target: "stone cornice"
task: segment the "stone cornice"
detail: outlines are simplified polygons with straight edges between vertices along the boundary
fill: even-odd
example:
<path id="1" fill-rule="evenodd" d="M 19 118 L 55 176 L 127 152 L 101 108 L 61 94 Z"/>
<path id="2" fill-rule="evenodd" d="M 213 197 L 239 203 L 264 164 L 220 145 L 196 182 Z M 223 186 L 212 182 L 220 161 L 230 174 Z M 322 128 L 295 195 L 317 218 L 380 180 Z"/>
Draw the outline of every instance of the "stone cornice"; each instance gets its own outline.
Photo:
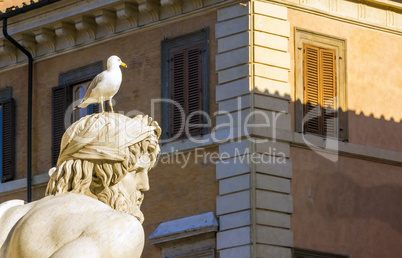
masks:
<path id="1" fill-rule="evenodd" d="M 41 57 L 48 56 L 78 47 L 83 47 L 89 44 L 121 34 L 127 31 L 140 30 L 145 26 L 156 24 L 161 20 L 165 21 L 198 13 L 215 7 L 226 0 L 198 0 L 197 5 L 183 9 L 183 0 L 110 0 L 82 1 L 64 0 L 24 13 L 8 18 L 8 33 L 13 37 L 26 40 L 24 42 L 37 61 Z M 24 61 L 25 57 L 6 43 L 0 45 L 0 68 L 10 67 Z M 208 1 L 208 6 L 203 8 L 203 1 Z M 0 43 L 4 38 L 0 36 Z"/>
<path id="2" fill-rule="evenodd" d="M 81 48 L 100 41 L 107 40 L 113 37 L 121 35 L 125 32 L 141 31 L 144 27 L 153 27 L 159 24 L 159 20 L 163 19 L 164 23 L 192 15 L 196 15 L 212 8 L 225 5 L 233 4 L 233 1 L 213 0 L 217 2 L 207 7 L 203 7 L 203 0 L 193 0 L 192 9 L 183 10 L 183 0 L 102 0 L 86 2 L 80 1 L 66 0 L 9 18 L 8 23 L 9 34 L 22 42 L 35 57 L 35 59 L 62 53 L 77 47 Z M 356 17 L 348 17 L 342 14 L 338 8 L 340 3 L 344 3 L 347 0 L 331 0 L 328 7 L 320 9 L 313 5 L 307 0 L 298 1 L 294 0 L 272 0 L 268 1 L 293 9 L 365 27 L 398 35 L 402 35 L 402 4 L 385 0 L 347 1 L 357 7 Z M 0 51 L 0 68 L 13 67 L 26 59 L 17 51 L 3 42 Z M 379 11 L 383 24 L 376 24 L 367 20 L 366 13 L 374 11 Z M 0 37 L 0 43 L 5 38 Z"/>
<path id="3" fill-rule="evenodd" d="M 139 17 L 138 16 L 138 7 L 134 3 L 124 2 L 123 3 L 116 5 L 115 8 L 118 19 L 125 20 L 126 20 L 129 22 L 132 27 L 137 26 L 138 26 Z"/>
<path id="4" fill-rule="evenodd" d="M 80 44 L 76 44 L 68 48 L 62 49 L 55 52 L 49 53 L 45 55 L 36 56 L 33 62 L 38 62 L 49 59 L 54 57 L 74 52 L 75 51 L 84 49 L 110 41 L 118 39 L 128 35 L 139 33 L 161 27 L 176 22 L 185 20 L 190 17 L 194 17 L 201 16 L 214 10 L 221 7 L 231 5 L 231 2 L 220 2 L 210 6 L 195 10 L 195 11 L 175 16 L 164 21 L 163 23 L 159 22 L 152 23 L 146 26 L 140 26 L 129 29 L 122 31 L 117 32 L 113 34 L 94 40 L 90 41 Z M 22 67 L 27 65 L 27 60 L 16 63 L 17 62 L 11 62 L 6 65 L 0 65 L 0 74 L 8 71 Z M 9 42 L 4 38 L 0 38 L 0 59 L 3 54 L 1 47 L 4 45 L 3 40 Z M 15 53 L 17 54 L 18 50 L 15 47 Z M 16 38 L 18 36 L 11 35 Z"/>
<path id="5" fill-rule="evenodd" d="M 365 0 L 364 2 L 377 6 L 384 8 L 390 8 L 401 11 L 402 13 L 402 3 L 394 2 L 395 1 L 383 0 Z M 358 3 L 362 3 L 363 2 L 360 0 L 351 0 L 354 2 Z"/>
<path id="6" fill-rule="evenodd" d="M 402 36 L 402 4 L 385 0 L 331 0 L 328 2 L 328 6 L 323 5 L 321 6 L 315 6 L 308 0 L 270 0 L 265 2 L 270 2 L 296 10 L 316 15 L 343 22 L 376 30 L 398 35 Z M 341 8 L 342 4 L 348 4 L 348 9 L 353 8 L 355 12 L 350 11 L 346 12 Z M 368 11 L 370 11 L 370 15 L 368 15 Z M 346 10 L 345 6 L 342 7 Z"/>

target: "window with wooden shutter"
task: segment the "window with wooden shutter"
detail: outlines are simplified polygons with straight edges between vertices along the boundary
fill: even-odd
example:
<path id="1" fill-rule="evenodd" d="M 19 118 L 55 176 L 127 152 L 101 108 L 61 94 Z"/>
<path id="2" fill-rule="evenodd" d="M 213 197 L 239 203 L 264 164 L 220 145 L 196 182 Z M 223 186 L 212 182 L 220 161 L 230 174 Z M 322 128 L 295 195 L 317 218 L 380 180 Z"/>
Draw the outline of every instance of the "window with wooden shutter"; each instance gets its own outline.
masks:
<path id="1" fill-rule="evenodd" d="M 82 97 L 85 93 L 89 84 L 96 75 L 102 72 L 102 62 L 100 61 L 70 70 L 59 75 L 59 86 L 52 88 L 52 141 L 51 156 L 52 166 L 56 165 L 60 150 L 60 145 L 62 137 L 65 131 L 65 117 L 67 109 L 74 101 Z M 99 113 L 99 104 L 92 104 L 85 109 L 73 112 L 68 119 L 69 121 L 73 122 L 85 115 L 95 113 Z M 82 89 L 79 87 L 83 86 Z"/>
<path id="2" fill-rule="evenodd" d="M 69 85 L 62 85 L 52 88 L 52 166 L 56 166 L 58 157 L 60 152 L 60 145 L 62 137 L 65 131 L 65 114 L 68 106 L 71 102 L 71 93 Z"/>
<path id="3" fill-rule="evenodd" d="M 1 182 L 6 182 L 11 180 L 14 178 L 15 170 L 15 103 L 13 97 L 1 103 L 1 157 L 1 171 L 2 175 L 1 178 Z"/>
<path id="4" fill-rule="evenodd" d="M 176 51 L 172 53 L 171 65 L 172 93 L 172 98 L 182 109 L 176 106 L 174 106 L 172 114 L 171 133 L 171 137 L 177 134 L 181 131 L 183 136 L 185 135 L 184 126 L 184 122 L 188 120 L 189 133 L 192 135 L 200 134 L 202 128 L 198 126 L 202 123 L 202 116 L 196 112 L 203 110 L 202 109 L 202 90 L 201 61 L 202 45 L 192 46 L 192 47 Z"/>
<path id="5" fill-rule="evenodd" d="M 173 38 L 168 38 L 162 41 L 162 58 L 161 91 L 162 95 L 161 106 L 162 111 L 161 122 L 162 131 L 161 140 L 162 143 L 173 141 L 185 137 L 191 137 L 208 133 L 209 127 L 209 122 L 206 116 L 209 110 L 209 73 L 208 29 L 205 29 Z"/>
<path id="6" fill-rule="evenodd" d="M 304 126 L 304 131 L 310 133 L 333 137 L 337 137 L 337 132 L 338 128 L 337 121 L 337 108 L 336 68 L 336 51 L 333 49 L 329 49 L 307 44 L 304 44 L 303 51 L 303 68 L 304 74 L 303 78 L 304 86 L 304 117 L 305 121 Z"/>
<path id="7" fill-rule="evenodd" d="M 296 28 L 295 33 L 295 132 L 306 133 L 331 137 L 344 141 L 348 141 L 348 117 L 346 67 L 346 40 L 305 30 L 300 28 Z"/>
<path id="8" fill-rule="evenodd" d="M 80 98 L 82 98 L 86 91 L 90 81 L 87 81 L 82 83 L 78 83 L 75 85 L 63 85 L 52 88 L 52 166 L 56 166 L 58 157 L 60 150 L 60 145 L 62 137 L 64 133 L 67 128 L 65 128 L 65 117 L 67 109 L 74 101 L 79 101 Z M 72 112 L 71 116 L 66 120 L 73 122 L 77 121 L 84 116 L 94 113 L 99 113 L 99 104 L 93 104 L 85 108 L 76 110 Z M 77 94 L 77 88 L 79 92 Z"/>

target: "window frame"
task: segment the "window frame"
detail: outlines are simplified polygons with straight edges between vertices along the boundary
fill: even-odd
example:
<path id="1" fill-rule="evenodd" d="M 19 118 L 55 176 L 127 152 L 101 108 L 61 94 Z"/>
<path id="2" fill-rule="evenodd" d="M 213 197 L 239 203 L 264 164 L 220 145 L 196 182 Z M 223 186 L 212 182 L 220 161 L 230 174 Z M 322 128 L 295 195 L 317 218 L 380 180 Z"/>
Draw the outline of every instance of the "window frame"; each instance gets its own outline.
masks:
<path id="1" fill-rule="evenodd" d="M 61 131 L 56 131 L 55 126 L 55 121 L 57 114 L 55 114 L 54 99 L 54 93 L 55 89 L 64 89 L 65 103 L 57 103 L 64 106 L 63 108 L 65 113 L 68 107 L 72 103 L 73 95 L 72 89 L 74 85 L 87 81 L 92 80 L 95 76 L 103 71 L 103 61 L 99 61 L 80 67 L 64 72 L 59 74 L 59 86 L 54 87 L 50 90 L 52 90 L 52 115 L 51 119 L 52 123 L 51 158 L 52 166 L 56 166 L 57 159 L 59 154 L 55 152 L 59 151 L 59 147 L 61 140 Z M 64 133 L 66 128 L 64 128 L 63 133 Z"/>
<path id="2" fill-rule="evenodd" d="M 87 65 L 70 70 L 59 75 L 59 85 L 62 86 L 62 85 L 68 88 L 67 90 L 68 94 L 67 99 L 67 107 L 71 104 L 74 99 L 74 94 L 73 89 L 76 85 L 87 82 L 91 82 L 95 76 L 103 71 L 103 61 L 99 61 Z"/>
<path id="3" fill-rule="evenodd" d="M 82 99 L 79 95 L 78 100 L 75 95 L 76 93 L 75 91 L 77 87 L 80 88 L 82 88 L 84 91 L 84 96 L 90 85 L 91 81 L 92 80 L 86 80 L 79 83 L 77 83 L 70 85 L 71 89 L 71 94 L 72 102 L 79 100 L 82 101 Z M 93 107 L 92 103 L 90 106 L 89 104 L 86 108 L 82 109 L 74 110 L 72 116 L 73 114 L 73 118 L 72 118 L 74 122 L 87 115 L 89 115 L 94 113 Z M 81 114 L 83 110 L 84 115 L 82 117 Z"/>
<path id="4" fill-rule="evenodd" d="M 335 50 L 336 56 L 336 88 L 338 120 L 338 127 L 337 134 L 335 138 L 339 140 L 346 141 L 348 140 L 348 119 L 347 115 L 348 111 L 347 104 L 347 93 L 346 52 L 347 54 L 346 45 L 346 41 L 347 40 L 317 33 L 299 28 L 295 28 L 295 90 L 294 94 L 295 104 L 295 132 L 312 134 L 304 131 L 304 127 L 302 123 L 304 116 L 304 65 L 303 61 L 304 44 L 316 46 L 322 48 L 331 49 Z M 328 137 L 324 135 L 319 135 L 317 136 Z"/>
<path id="5" fill-rule="evenodd" d="M 15 140 L 16 132 L 16 122 L 15 101 L 12 97 L 12 87 L 6 86 L 0 90 L 0 101 L 1 115 L 0 120 L 1 132 L 0 130 L 1 138 L 0 147 L 1 151 L 0 156 L 1 161 L 0 164 L 0 184 L 3 183 L 14 180 L 15 174 L 15 166 L 16 138 Z M 9 122 L 8 127 L 5 131 L 4 125 L 5 126 L 4 122 Z M 4 168 L 7 168 L 7 172 L 6 176 L 4 176 Z M 6 148 L 4 145 L 6 140 Z M 4 163 L 8 161 L 8 165 Z M 7 161 L 4 160 L 6 157 Z M 6 110 L 6 114 L 4 113 Z"/>
<path id="6" fill-rule="evenodd" d="M 202 111 L 203 111 L 209 114 L 209 40 L 209 28 L 202 28 L 204 29 L 176 37 L 164 39 L 161 43 L 161 95 L 162 99 L 171 99 L 172 93 L 171 61 L 171 54 L 182 49 L 190 48 L 197 45 L 201 45 L 202 51 L 201 57 L 202 61 L 201 73 L 202 103 Z M 162 133 L 161 137 L 162 141 L 170 138 L 172 125 L 171 122 L 172 112 L 172 108 L 170 103 L 162 101 L 161 104 L 161 121 Z M 208 133 L 209 128 L 205 127 L 200 131 L 202 131 L 201 135 Z"/>
<path id="7" fill-rule="evenodd" d="M 291 256 L 294 258 L 349 258 L 349 255 L 338 254 L 326 252 L 319 251 L 315 250 L 299 248 L 297 247 L 293 247 L 295 248 L 292 248 L 293 255 Z"/>

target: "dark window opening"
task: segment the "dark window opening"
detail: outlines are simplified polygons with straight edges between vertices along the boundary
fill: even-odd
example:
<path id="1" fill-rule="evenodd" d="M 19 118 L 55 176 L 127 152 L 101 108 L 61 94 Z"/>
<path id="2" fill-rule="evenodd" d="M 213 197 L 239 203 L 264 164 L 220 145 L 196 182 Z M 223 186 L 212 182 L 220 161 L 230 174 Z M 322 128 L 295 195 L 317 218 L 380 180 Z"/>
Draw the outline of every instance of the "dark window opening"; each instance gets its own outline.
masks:
<path id="1" fill-rule="evenodd" d="M 12 96 L 12 87 L 7 87 L 0 90 L 0 155 L 0 179 L 2 183 L 13 180 L 15 175 L 15 121 L 16 123 L 15 114 L 15 102 Z"/>
<path id="2" fill-rule="evenodd" d="M 162 140 L 170 141 L 176 139 L 181 139 L 190 136 L 195 136 L 204 134 L 208 132 L 208 123 L 207 119 L 209 98 L 208 95 L 208 84 L 209 80 L 208 71 L 208 29 L 203 30 L 178 37 L 162 41 L 162 100 Z"/>

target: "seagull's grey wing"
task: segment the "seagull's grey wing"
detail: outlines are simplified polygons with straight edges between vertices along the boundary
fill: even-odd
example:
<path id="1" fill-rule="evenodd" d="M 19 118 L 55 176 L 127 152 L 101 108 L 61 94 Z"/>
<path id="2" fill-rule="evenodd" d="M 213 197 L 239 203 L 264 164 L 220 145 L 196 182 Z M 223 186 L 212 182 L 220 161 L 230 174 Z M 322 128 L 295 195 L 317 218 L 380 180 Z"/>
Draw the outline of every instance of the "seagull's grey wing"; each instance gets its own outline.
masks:
<path id="1" fill-rule="evenodd" d="M 92 81 L 86 92 L 84 97 L 82 101 L 82 102 L 89 98 L 93 90 L 98 84 L 99 82 L 103 80 L 105 71 L 101 73 L 96 76 Z"/>

